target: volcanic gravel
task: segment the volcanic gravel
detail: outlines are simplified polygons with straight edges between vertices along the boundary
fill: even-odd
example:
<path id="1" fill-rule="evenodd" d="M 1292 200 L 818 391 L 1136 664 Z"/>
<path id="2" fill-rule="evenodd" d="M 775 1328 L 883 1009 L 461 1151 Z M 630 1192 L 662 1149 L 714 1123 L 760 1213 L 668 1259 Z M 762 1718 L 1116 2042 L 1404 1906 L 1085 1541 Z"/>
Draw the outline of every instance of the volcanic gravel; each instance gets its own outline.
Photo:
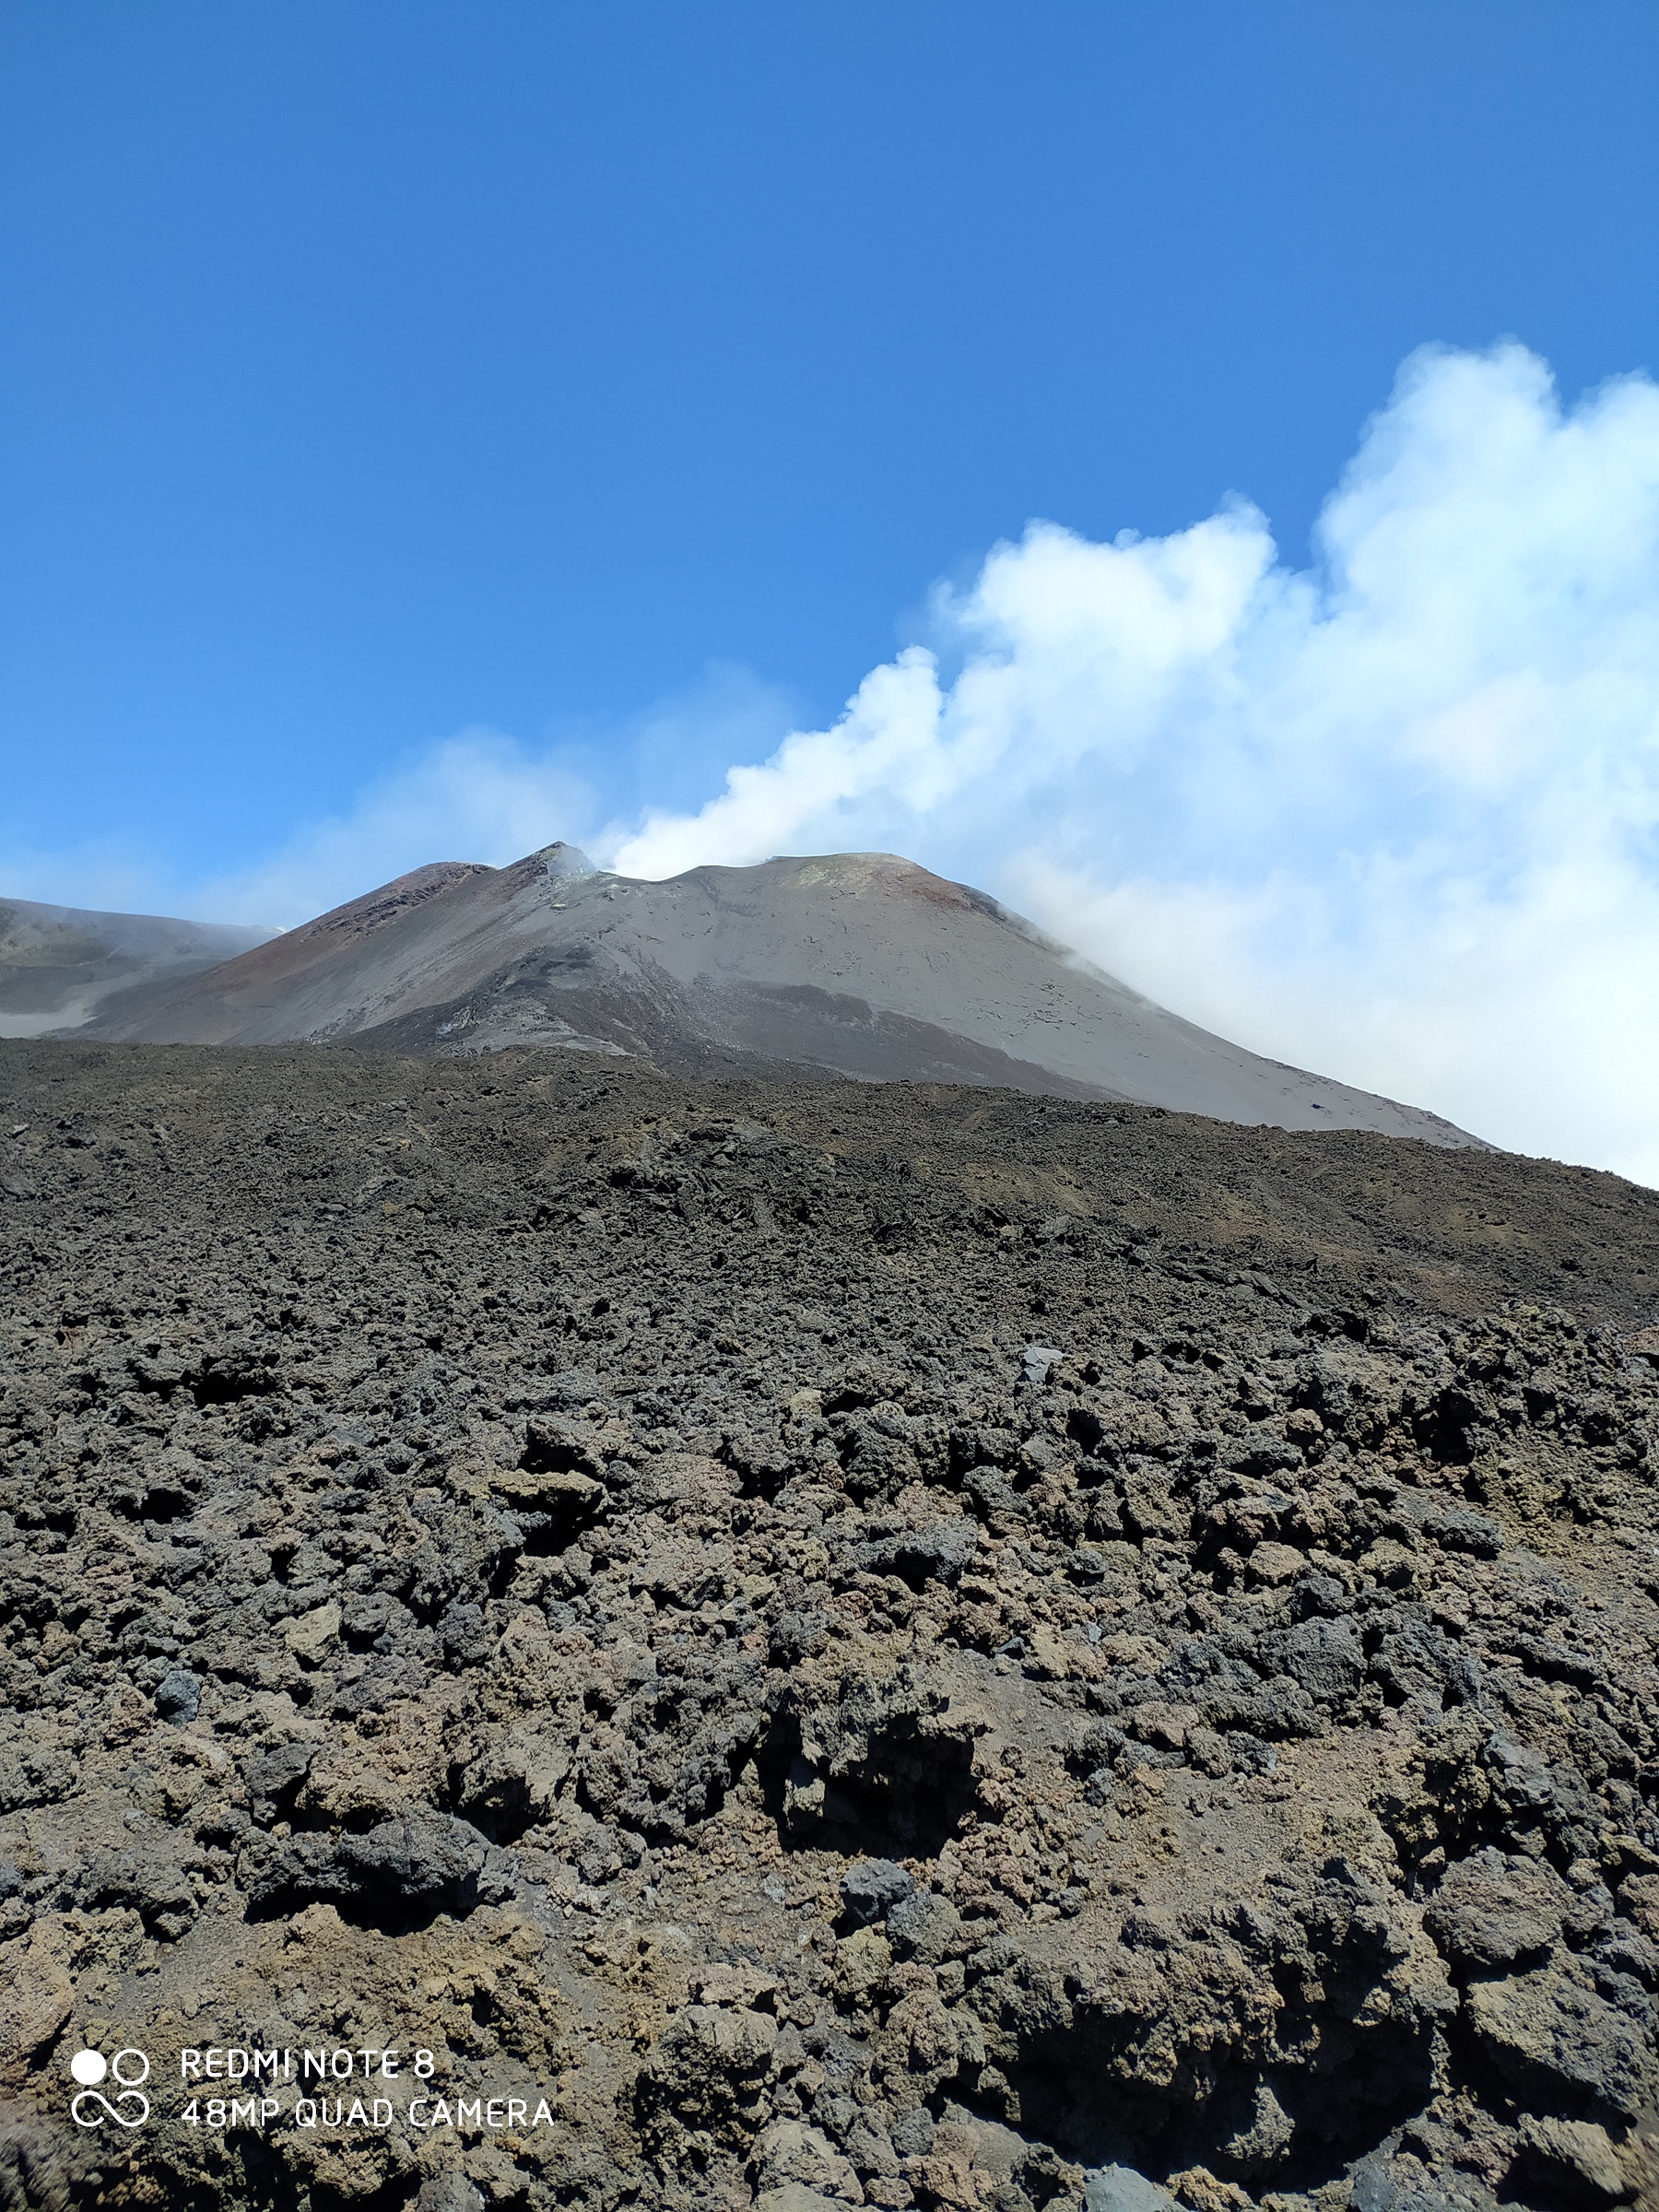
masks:
<path id="1" fill-rule="evenodd" d="M 349 1052 L 0 1046 L 0 2203 L 370 2211 L 861 2206 L 924 2211 L 1314 2212 L 1598 2206 L 1653 2195 L 1659 1973 L 1656 1444 L 1659 1195 L 1583 1170 L 1357 1135 L 1285 1135 L 1146 1111 L 935 1087 L 678 1080 L 552 1052 L 433 1062 Z M 144 2053 L 148 2121 L 76 2126 L 70 2055 Z"/>

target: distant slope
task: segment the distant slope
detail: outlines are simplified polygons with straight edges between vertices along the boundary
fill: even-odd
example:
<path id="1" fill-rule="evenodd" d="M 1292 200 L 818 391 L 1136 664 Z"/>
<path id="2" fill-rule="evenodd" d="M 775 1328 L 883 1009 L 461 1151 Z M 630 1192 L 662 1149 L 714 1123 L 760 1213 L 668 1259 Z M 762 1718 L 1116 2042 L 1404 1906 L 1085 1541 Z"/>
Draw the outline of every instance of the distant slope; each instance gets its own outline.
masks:
<path id="1" fill-rule="evenodd" d="M 1077 1097 L 1123 1100 L 1285 1128 L 1354 1127 L 1454 1146 L 1480 1143 L 1436 1116 L 1263 1059 L 1175 1017 L 1074 957 L 989 897 L 887 854 L 784 858 L 749 868 L 702 867 L 664 883 L 596 873 L 574 849 L 558 844 L 501 870 L 453 863 L 422 869 L 203 974 L 152 982 L 112 996 L 81 1034 L 156 1042 L 351 1041 L 450 1053 L 534 1044 L 634 1055 L 670 1069 L 703 1069 L 721 1057 L 871 1078 L 987 1083 Z"/>
<path id="2" fill-rule="evenodd" d="M 276 933 L 266 928 L 201 924 L 179 919 L 88 911 L 20 900 L 0 900 L 0 1036 L 29 1037 L 75 1028 L 88 1019 L 112 993 L 166 979 L 194 976 L 268 940 Z"/>

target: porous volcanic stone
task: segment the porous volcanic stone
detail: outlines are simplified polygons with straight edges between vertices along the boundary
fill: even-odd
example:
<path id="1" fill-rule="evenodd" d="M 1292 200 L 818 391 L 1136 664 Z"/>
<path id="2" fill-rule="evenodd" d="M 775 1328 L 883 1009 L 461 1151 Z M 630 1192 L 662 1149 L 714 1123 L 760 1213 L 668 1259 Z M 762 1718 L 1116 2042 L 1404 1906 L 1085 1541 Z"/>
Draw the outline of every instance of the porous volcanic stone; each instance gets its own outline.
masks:
<path id="1" fill-rule="evenodd" d="M 1659 1196 L 1583 1171 L 1346 1132 L 1294 1134 L 980 1088 L 677 1078 L 555 1050 L 451 1058 L 29 1043 L 0 1046 L 0 2203 L 697 2212 L 868 2205 L 891 2212 L 1471 2211 L 1653 2198 L 1659 1999 L 1658 1342 Z M 218 2126 L 184 2118 L 185 2054 L 235 2049 L 324 2053 L 328 2120 Z M 76 2127 L 67 2061 L 80 2049 L 148 2054 L 152 2114 L 140 2129 Z"/>

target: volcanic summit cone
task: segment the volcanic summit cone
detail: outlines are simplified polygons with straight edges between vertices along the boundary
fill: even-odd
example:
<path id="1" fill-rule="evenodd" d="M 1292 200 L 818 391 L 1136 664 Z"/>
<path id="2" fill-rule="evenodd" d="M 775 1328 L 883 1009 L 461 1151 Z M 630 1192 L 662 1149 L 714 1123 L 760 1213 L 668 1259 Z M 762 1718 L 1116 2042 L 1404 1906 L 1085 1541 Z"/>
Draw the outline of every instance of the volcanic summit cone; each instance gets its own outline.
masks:
<path id="1" fill-rule="evenodd" d="M 628 1055 L 672 1072 L 747 1071 L 986 1084 L 1076 1098 L 1129 1101 L 1285 1128 L 1349 1127 L 1454 1146 L 1479 1142 L 1439 1117 L 1263 1058 L 1174 1016 L 1072 954 L 988 896 L 888 854 L 779 858 L 747 868 L 704 866 L 659 883 L 597 872 L 575 848 L 558 843 L 500 870 L 470 864 L 430 865 L 205 972 L 148 982 L 109 999 L 77 1035 L 139 1041 L 205 1043 L 346 1042 L 449 1053 L 527 1045 Z"/>

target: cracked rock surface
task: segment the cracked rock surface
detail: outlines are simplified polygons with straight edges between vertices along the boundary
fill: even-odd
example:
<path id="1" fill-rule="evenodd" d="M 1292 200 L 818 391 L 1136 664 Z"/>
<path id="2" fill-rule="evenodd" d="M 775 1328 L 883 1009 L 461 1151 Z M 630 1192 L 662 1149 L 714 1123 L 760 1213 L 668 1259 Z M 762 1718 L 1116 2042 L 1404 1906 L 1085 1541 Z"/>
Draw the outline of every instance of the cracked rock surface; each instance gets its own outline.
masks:
<path id="1" fill-rule="evenodd" d="M 1150 2212 L 1430 2212 L 1652 2203 L 1659 2074 L 1659 1196 L 1582 1170 L 1350 1134 L 1287 1135 L 1138 1110 L 923 1086 L 687 1081 L 542 1053 L 434 1063 L 336 1053 L 6 1044 L 0 1078 L 0 2204 L 480 2212 L 481 2206 Z M 400 2050 L 385 2124 L 191 2124 L 179 2076 L 187 2048 Z M 69 2124 L 69 2054 L 127 2046 L 152 2058 L 154 2118 L 131 2135 Z M 416 2049 L 446 2111 L 495 2100 L 507 2122 L 410 2118 Z"/>

